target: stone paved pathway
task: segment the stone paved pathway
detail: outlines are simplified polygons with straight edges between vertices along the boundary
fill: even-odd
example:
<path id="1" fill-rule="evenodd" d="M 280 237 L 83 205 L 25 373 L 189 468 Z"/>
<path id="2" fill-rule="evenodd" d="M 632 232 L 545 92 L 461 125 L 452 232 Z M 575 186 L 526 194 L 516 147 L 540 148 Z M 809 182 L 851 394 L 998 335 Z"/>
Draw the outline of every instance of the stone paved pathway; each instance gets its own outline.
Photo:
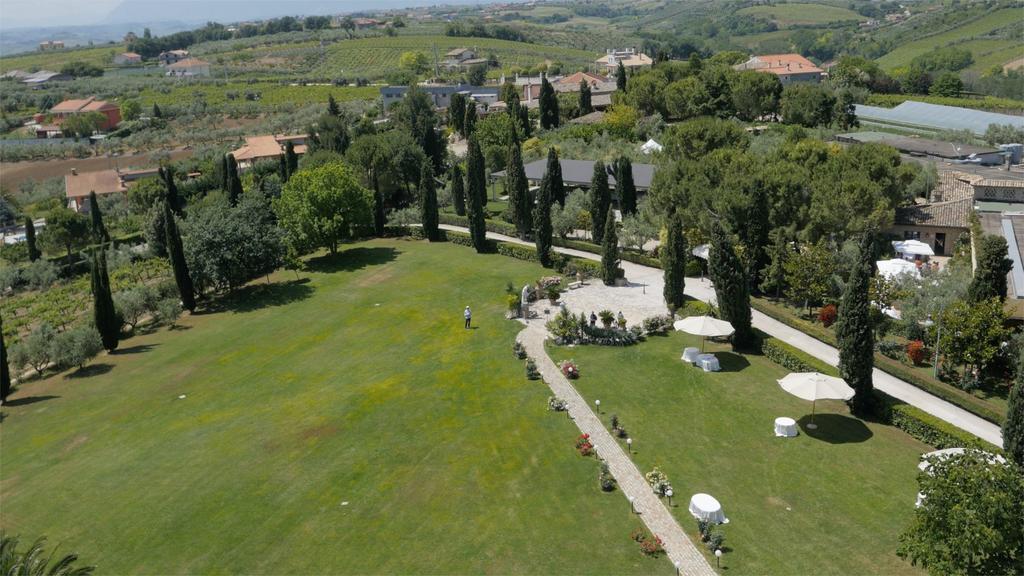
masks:
<path id="1" fill-rule="evenodd" d="M 895 397 L 998 446 L 1002 446 L 1002 437 L 1000 427 L 896 377 L 876 368 L 873 373 L 875 387 Z M 625 289 L 597 287 L 597 289 L 609 291 L 599 296 L 610 304 L 600 307 L 616 310 L 619 303 L 625 309 L 632 308 L 642 313 L 651 306 L 635 304 L 642 300 L 659 309 L 662 305 L 663 282 L 661 270 L 622 261 L 628 280 L 633 284 L 632 289 Z M 834 366 L 838 363 L 838 352 L 835 348 L 769 317 L 753 309 L 752 314 L 753 326 Z M 706 302 L 715 300 L 713 287 L 709 281 L 687 278 L 685 294 Z M 600 255 L 577 250 L 555 247 L 557 252 L 592 260 L 600 260 Z M 518 239 L 488 232 L 489 238 L 520 244 L 533 246 L 532 242 L 524 242 Z M 574 298 L 589 298 L 589 296 L 569 293 L 565 298 L 571 305 Z M 578 304 L 579 308 L 586 311 L 595 307 L 589 300 Z M 443 229 L 465 232 L 465 228 L 443 225 Z M 631 322 L 637 321 L 625 312 Z M 641 295 L 637 297 L 636 292 L 640 286 Z M 624 296 L 616 302 L 620 295 Z"/>
<path id="2" fill-rule="evenodd" d="M 555 395 L 567 402 L 569 415 L 576 423 L 580 431 L 589 435 L 597 453 L 608 465 L 618 484 L 618 491 L 628 498 L 633 498 L 635 508 L 641 519 L 652 533 L 661 539 L 668 558 L 686 575 L 715 575 L 714 571 L 701 552 L 690 539 L 664 504 L 654 493 L 639 470 L 590 407 L 584 398 L 580 395 L 547 354 L 543 344 L 549 334 L 544 326 L 545 317 L 524 322 L 526 327 L 517 337 L 535 363 L 543 378 Z M 624 512 L 628 504 L 624 503 Z"/>

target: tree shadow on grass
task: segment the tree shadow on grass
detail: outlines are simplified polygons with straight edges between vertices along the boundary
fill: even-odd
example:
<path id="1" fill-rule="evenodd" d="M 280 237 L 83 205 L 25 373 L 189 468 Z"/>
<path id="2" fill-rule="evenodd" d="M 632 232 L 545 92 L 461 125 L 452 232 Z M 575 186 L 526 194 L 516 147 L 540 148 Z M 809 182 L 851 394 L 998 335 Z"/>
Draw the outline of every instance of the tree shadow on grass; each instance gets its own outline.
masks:
<path id="1" fill-rule="evenodd" d="M 148 352 L 160 344 L 142 344 L 134 346 L 116 349 L 110 354 L 117 355 L 126 355 Z"/>
<path id="2" fill-rule="evenodd" d="M 193 314 L 200 315 L 223 312 L 233 312 L 238 313 L 249 312 L 268 307 L 286 305 L 310 297 L 314 291 L 306 282 L 291 281 L 268 284 L 259 283 L 248 285 L 222 297 L 211 301 L 201 310 Z"/>
<path id="3" fill-rule="evenodd" d="M 873 435 L 870 429 L 859 419 L 844 415 L 843 414 L 816 414 L 813 422 L 817 425 L 817 429 L 809 429 L 807 425 L 811 422 L 811 415 L 806 415 L 800 418 L 797 422 L 803 434 L 815 439 L 824 441 L 831 444 L 860 443 L 869 440 Z"/>
<path id="4" fill-rule="evenodd" d="M 29 396 L 13 399 L 9 399 L 4 402 L 4 407 L 13 407 L 29 405 L 40 402 L 52 399 L 60 398 L 60 396 L 50 395 L 42 395 L 40 396 Z"/>
<path id="5" fill-rule="evenodd" d="M 749 361 L 743 356 L 734 352 L 724 351 L 719 351 L 714 353 L 719 361 L 721 372 L 738 372 L 750 366 Z"/>
<path id="6" fill-rule="evenodd" d="M 113 369 L 113 365 L 105 363 L 94 363 L 82 367 L 69 373 L 64 376 L 65 379 L 75 379 L 86 378 L 105 374 L 109 372 Z"/>
<path id="7" fill-rule="evenodd" d="M 378 265 L 393 261 L 397 258 L 399 251 L 393 247 L 356 247 L 342 250 L 335 254 L 329 254 L 311 259 L 306 263 L 311 271 L 326 273 L 330 273 L 359 270 L 372 265 Z"/>

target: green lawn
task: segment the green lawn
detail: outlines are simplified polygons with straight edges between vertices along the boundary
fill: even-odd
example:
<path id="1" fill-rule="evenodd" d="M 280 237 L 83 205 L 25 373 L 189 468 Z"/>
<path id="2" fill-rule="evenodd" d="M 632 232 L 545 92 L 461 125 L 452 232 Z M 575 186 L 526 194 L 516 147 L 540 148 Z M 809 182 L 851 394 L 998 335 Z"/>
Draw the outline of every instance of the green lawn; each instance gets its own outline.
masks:
<path id="1" fill-rule="evenodd" d="M 0 529 L 31 539 L 44 534 L 63 551 L 75 551 L 105 574 L 174 573 L 670 573 L 670 563 L 643 557 L 628 536 L 639 524 L 620 493 L 602 494 L 597 485 L 598 462 L 578 456 L 572 448 L 577 431 L 569 420 L 546 411 L 547 387 L 524 379 L 523 364 L 512 356 L 511 345 L 519 324 L 503 320 L 505 281 L 528 282 L 544 273 L 536 266 L 496 255 L 479 256 L 463 246 L 406 241 L 373 241 L 349 247 L 336 258 L 318 258 L 302 283 L 290 273 L 275 274 L 273 286 L 258 282 L 210 311 L 181 320 L 181 328 L 142 335 L 123 342 L 119 353 L 96 358 L 83 377 L 57 376 L 23 385 L 3 410 Z M 479 329 L 463 330 L 461 310 L 471 304 Z"/>
<path id="2" fill-rule="evenodd" d="M 779 26 L 783 28 L 796 25 L 815 25 L 841 21 L 858 21 L 865 20 L 865 17 L 849 9 L 825 4 L 799 3 L 781 3 L 768 6 L 752 6 L 738 10 L 738 14 L 762 17 L 777 22 Z"/>
<path id="3" fill-rule="evenodd" d="M 103 67 L 113 66 L 113 56 L 124 51 L 126 47 L 122 44 L 91 47 L 83 46 L 53 51 L 25 53 L 0 58 L 0 73 L 15 69 L 26 70 L 31 68 L 58 71 L 66 64 L 75 61 L 83 61 Z"/>
<path id="4" fill-rule="evenodd" d="M 903 44 L 892 51 L 877 59 L 878 64 L 887 70 L 903 66 L 908 66 L 914 57 L 921 55 L 954 42 L 958 42 L 984 35 L 1022 21 L 1024 17 L 1024 11 L 1020 8 L 1005 8 L 990 13 L 980 18 L 960 26 L 914 41 Z M 983 55 L 981 51 L 977 52 L 972 49 L 976 60 Z M 1020 47 L 1022 43 L 1018 42 L 1016 46 Z"/>
<path id="5" fill-rule="evenodd" d="M 731 522 L 724 527 L 726 552 L 722 564 L 729 574 L 892 574 L 920 573 L 895 555 L 898 536 L 911 519 L 914 508 L 918 457 L 930 448 L 895 428 L 851 418 L 842 402 L 829 401 L 817 403 L 819 429 L 811 435 L 803 427 L 811 412 L 811 404 L 781 391 L 776 382 L 787 371 L 760 356 L 739 356 L 716 344 L 708 348 L 719 353 L 724 372 L 707 374 L 678 360 L 684 347 L 698 345 L 698 338 L 677 333 L 627 348 L 586 347 L 549 349 L 553 359 L 573 358 L 582 372 L 575 386 L 591 402 L 599 398 L 605 422 L 615 413 L 634 441 L 634 459 L 642 473 L 658 465 L 671 478 L 676 494 L 673 511 L 683 527 L 693 536 L 697 525 L 687 510 L 690 495 L 706 491 L 718 498 Z M 773 437 L 773 420 L 783 415 L 801 422 L 801 435 L 791 440 Z"/>

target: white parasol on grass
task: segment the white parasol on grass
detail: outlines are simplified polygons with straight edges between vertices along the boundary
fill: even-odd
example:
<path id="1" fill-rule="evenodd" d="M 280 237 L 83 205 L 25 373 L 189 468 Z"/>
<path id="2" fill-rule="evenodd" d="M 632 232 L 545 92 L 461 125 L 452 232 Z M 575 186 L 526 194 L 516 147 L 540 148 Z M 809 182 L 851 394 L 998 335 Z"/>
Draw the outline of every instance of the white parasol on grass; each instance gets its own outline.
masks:
<path id="1" fill-rule="evenodd" d="M 713 337 L 728 336 L 734 333 L 734 329 L 729 322 L 711 317 L 706 316 L 691 316 L 674 322 L 673 326 L 675 330 L 682 331 L 690 334 L 702 336 L 702 343 L 701 350 L 703 353 L 704 343 L 704 339 L 709 336 Z"/>
<path id="2" fill-rule="evenodd" d="M 814 423 L 815 404 L 817 399 L 833 399 L 848 400 L 854 396 L 855 391 L 841 378 L 826 375 L 816 372 L 807 372 L 805 373 L 791 373 L 778 381 L 783 390 L 802 399 L 812 401 L 812 412 L 811 421 L 807 427 L 812 430 L 817 427 Z"/>

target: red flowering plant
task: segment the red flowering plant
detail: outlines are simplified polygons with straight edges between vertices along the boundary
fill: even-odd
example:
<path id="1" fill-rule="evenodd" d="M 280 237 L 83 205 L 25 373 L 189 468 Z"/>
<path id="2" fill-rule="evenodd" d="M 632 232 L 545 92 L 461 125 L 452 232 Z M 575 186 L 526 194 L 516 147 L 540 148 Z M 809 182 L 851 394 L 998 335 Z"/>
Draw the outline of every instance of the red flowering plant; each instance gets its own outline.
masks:
<path id="1" fill-rule="evenodd" d="M 663 542 L 659 537 L 653 536 L 649 536 L 640 530 L 636 530 L 631 534 L 631 538 L 639 544 L 640 551 L 644 554 L 651 557 L 656 557 L 664 553 Z"/>
<path id="2" fill-rule="evenodd" d="M 583 433 L 577 439 L 575 447 L 582 456 L 591 456 L 594 452 L 594 447 L 590 440 L 589 434 Z"/>
<path id="3" fill-rule="evenodd" d="M 838 315 L 836 306 L 832 304 L 827 304 L 820 309 L 818 316 L 819 320 L 824 327 L 827 328 L 834 324 Z"/>
<path id="4" fill-rule="evenodd" d="M 573 360 L 565 360 L 560 363 L 560 368 L 564 376 L 569 379 L 575 379 L 579 378 L 579 370 Z"/>
<path id="5" fill-rule="evenodd" d="M 910 341 L 906 346 L 906 351 L 908 358 L 912 361 L 915 366 L 920 366 L 926 358 L 926 350 L 923 342 L 919 340 Z"/>

